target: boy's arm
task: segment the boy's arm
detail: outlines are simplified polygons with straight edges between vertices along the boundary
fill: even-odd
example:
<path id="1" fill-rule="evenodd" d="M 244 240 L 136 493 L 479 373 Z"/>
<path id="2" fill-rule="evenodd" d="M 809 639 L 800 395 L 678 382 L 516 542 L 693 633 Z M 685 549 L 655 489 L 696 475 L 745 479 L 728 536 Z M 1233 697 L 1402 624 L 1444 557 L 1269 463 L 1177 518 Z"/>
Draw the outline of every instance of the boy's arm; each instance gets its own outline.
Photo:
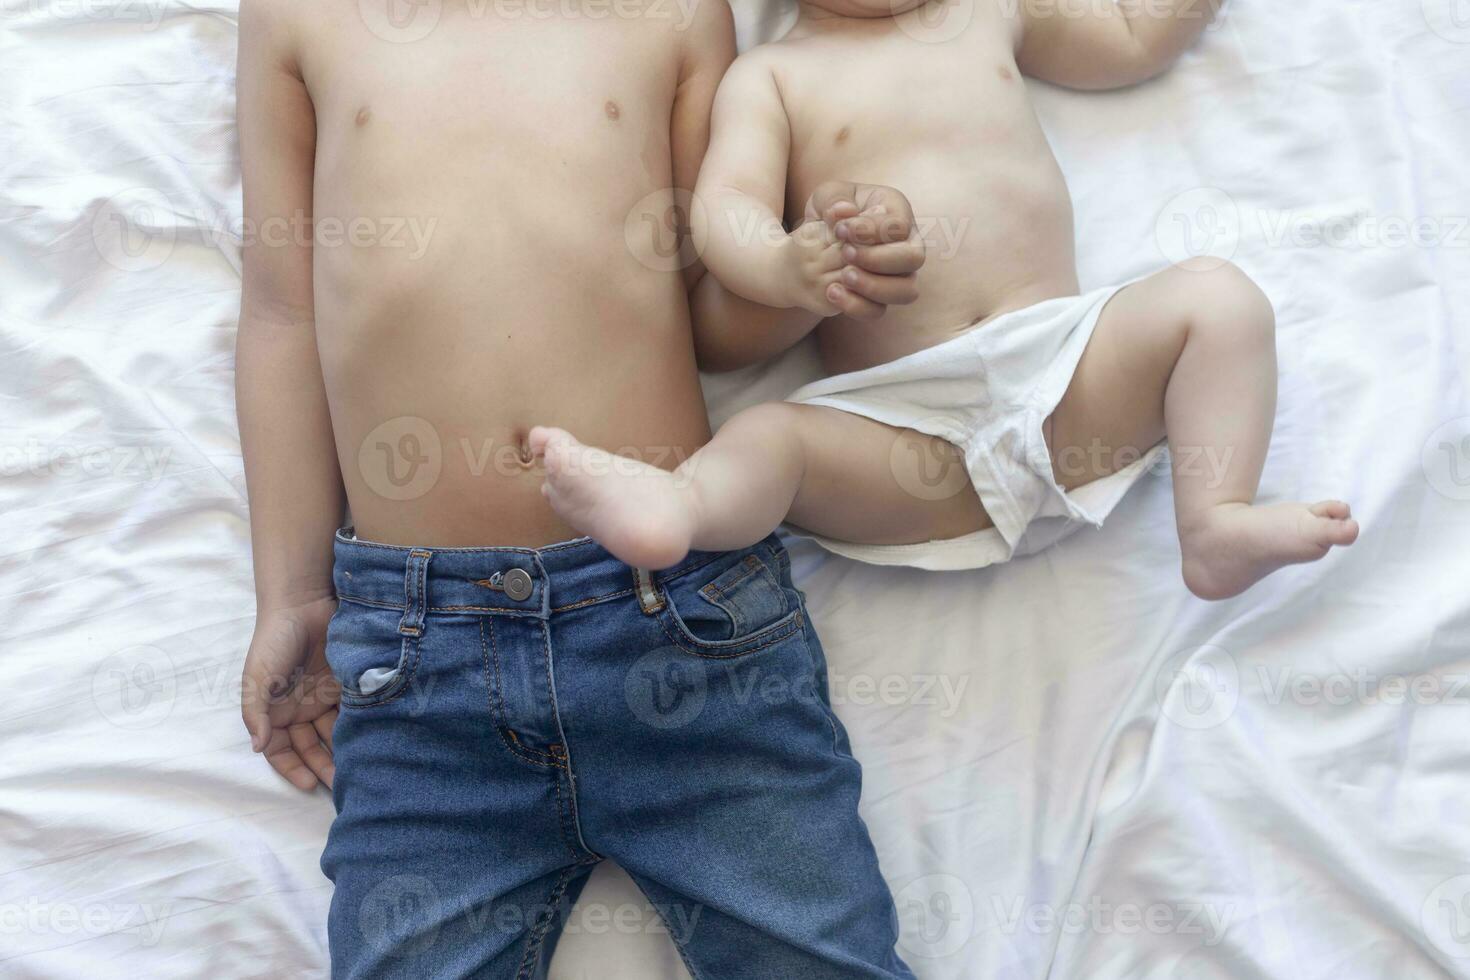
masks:
<path id="1" fill-rule="evenodd" d="M 331 761 L 316 735 L 335 702 L 323 655 L 325 623 L 334 604 L 332 542 L 344 511 L 344 495 L 315 338 L 311 245 L 288 235 L 271 235 L 284 218 L 293 229 L 298 216 L 310 227 L 315 133 L 314 109 L 294 58 L 285 0 L 244 0 L 241 5 L 237 82 L 237 118 L 241 156 L 246 243 L 243 250 L 242 295 L 236 354 L 236 398 L 248 490 L 257 604 L 256 628 L 245 666 L 242 712 L 253 743 L 285 777 L 304 789 L 331 778 Z"/>
<path id="2" fill-rule="evenodd" d="M 1022 71 L 1044 81 L 1079 89 L 1097 90 L 1119 88 L 1145 81 L 1163 72 L 1198 38 L 1225 0 L 1122 0 L 1077 4 L 1047 0 L 1022 0 L 1017 61 Z"/>

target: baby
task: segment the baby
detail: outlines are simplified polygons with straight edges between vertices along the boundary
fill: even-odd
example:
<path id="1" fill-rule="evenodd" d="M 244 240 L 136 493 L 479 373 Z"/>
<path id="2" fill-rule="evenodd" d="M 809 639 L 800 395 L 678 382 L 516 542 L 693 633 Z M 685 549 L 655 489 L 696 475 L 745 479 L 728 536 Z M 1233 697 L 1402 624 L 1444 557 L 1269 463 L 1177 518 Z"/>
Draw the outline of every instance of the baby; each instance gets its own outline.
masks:
<path id="1" fill-rule="evenodd" d="M 697 183 L 692 231 L 708 268 L 731 292 L 769 306 L 805 310 L 808 316 L 779 330 L 733 330 L 727 321 L 695 319 L 697 350 L 705 369 L 730 370 L 778 353 L 815 328 L 829 378 L 734 416 L 707 445 L 672 474 L 584 446 L 562 429 L 538 428 L 530 440 L 547 465 L 543 491 L 562 517 L 635 567 L 659 568 L 678 562 L 688 550 L 742 548 L 789 519 L 835 552 L 877 563 L 941 569 L 978 568 L 1044 547 L 1083 523 L 1099 523 L 1168 442 L 1185 585 L 1204 599 L 1230 598 L 1285 564 L 1315 561 L 1358 537 L 1347 503 L 1254 503 L 1273 424 L 1276 388 L 1273 309 L 1261 290 L 1237 267 L 1207 259 L 1169 268 L 1132 283 L 1079 294 L 1069 193 L 1028 99 L 1020 74 L 1083 90 L 1136 84 L 1166 69 L 1217 12 L 1218 0 L 1011 2 L 1004 0 L 824 0 L 804 3 L 788 36 L 740 57 L 724 77 L 715 100 L 711 144 Z M 925 265 L 922 296 L 912 275 L 875 279 L 874 271 L 911 267 L 922 242 L 914 212 L 959 237 L 951 256 Z M 834 175 L 862 178 L 865 184 L 826 184 Z"/>

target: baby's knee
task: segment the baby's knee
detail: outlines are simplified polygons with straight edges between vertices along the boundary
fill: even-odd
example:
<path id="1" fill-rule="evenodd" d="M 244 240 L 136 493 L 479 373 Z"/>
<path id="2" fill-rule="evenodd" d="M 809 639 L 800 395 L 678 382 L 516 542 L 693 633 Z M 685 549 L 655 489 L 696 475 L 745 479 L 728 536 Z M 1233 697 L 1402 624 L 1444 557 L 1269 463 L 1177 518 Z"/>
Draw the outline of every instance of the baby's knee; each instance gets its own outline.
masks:
<path id="1" fill-rule="evenodd" d="M 1236 342 L 1274 345 L 1276 320 L 1272 304 L 1262 289 L 1246 273 L 1233 263 L 1227 262 L 1213 268 L 1191 272 L 1194 313 L 1191 331 L 1204 330 L 1216 335 L 1225 334 Z"/>
<path id="2" fill-rule="evenodd" d="M 733 429 L 754 435 L 769 435 L 788 432 L 797 424 L 800 406 L 787 402 L 764 402 L 745 409 L 732 416 L 721 429 Z"/>

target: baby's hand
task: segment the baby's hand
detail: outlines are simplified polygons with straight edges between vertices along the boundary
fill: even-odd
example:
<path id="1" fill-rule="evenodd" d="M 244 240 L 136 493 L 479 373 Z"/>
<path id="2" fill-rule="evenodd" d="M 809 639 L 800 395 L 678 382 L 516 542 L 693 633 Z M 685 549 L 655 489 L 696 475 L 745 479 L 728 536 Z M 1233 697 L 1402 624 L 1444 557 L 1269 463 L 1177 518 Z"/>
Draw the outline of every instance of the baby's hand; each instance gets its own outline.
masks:
<path id="1" fill-rule="evenodd" d="M 912 303 L 918 298 L 917 273 L 925 261 L 925 252 L 909 200 L 893 187 L 830 180 L 818 186 L 805 208 L 809 224 L 819 220 L 840 244 L 840 271 L 824 288 L 823 298 L 837 311 L 855 319 L 877 319 L 886 313 L 887 306 Z"/>
<path id="2" fill-rule="evenodd" d="M 790 257 L 785 266 L 787 277 L 784 291 L 790 303 L 826 318 L 844 311 L 838 301 L 842 292 L 839 282 L 843 270 L 842 245 L 829 225 L 822 220 L 809 218 L 790 232 L 786 241 Z"/>

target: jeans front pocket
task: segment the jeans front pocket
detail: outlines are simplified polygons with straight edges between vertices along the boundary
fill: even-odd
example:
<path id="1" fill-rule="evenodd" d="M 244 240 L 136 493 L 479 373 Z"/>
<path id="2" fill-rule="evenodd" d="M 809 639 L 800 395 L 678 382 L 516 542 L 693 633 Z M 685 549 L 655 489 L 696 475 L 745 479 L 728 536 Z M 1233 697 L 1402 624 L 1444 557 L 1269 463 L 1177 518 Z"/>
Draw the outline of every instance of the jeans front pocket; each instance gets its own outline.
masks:
<path id="1" fill-rule="evenodd" d="M 402 618 L 401 610 L 371 606 L 343 599 L 328 628 L 326 651 L 327 661 L 341 689 L 341 702 L 344 707 L 369 707 L 388 703 L 402 694 L 412 681 L 421 656 L 420 636 L 402 634 L 398 628 Z"/>
<path id="2" fill-rule="evenodd" d="M 665 630 L 680 648 L 697 656 L 719 659 L 742 657 L 802 635 L 804 619 L 799 596 L 789 584 L 782 547 L 773 541 L 723 557 L 660 586 L 665 608 L 660 613 Z"/>

